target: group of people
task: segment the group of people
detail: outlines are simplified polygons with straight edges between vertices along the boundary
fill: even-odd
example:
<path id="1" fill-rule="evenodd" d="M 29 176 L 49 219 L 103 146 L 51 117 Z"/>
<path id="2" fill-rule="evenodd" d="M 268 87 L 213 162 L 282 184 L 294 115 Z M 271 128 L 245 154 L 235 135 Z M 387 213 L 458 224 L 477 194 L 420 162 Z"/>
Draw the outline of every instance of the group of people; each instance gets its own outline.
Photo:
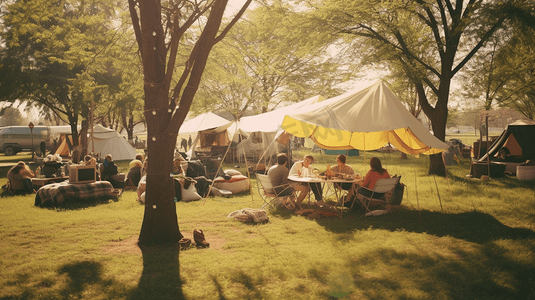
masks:
<path id="1" fill-rule="evenodd" d="M 276 194 L 280 196 L 287 196 L 292 194 L 297 191 L 299 194 L 295 200 L 295 204 L 298 209 L 302 209 L 301 205 L 302 201 L 306 198 L 310 191 L 312 191 L 317 202 L 322 203 L 323 199 L 321 183 L 317 182 L 306 183 L 300 182 L 290 182 L 287 177 L 296 175 L 301 176 L 308 174 L 313 174 L 313 169 L 311 165 L 314 161 L 313 155 L 306 155 L 302 160 L 295 163 L 290 170 L 286 167 L 288 160 L 287 154 L 282 153 L 277 156 L 277 164 L 271 167 L 267 173 Z M 377 181 L 382 178 L 390 178 L 389 173 L 382 166 L 380 159 L 374 156 L 370 160 L 370 168 L 363 180 L 358 183 L 358 186 L 351 182 L 343 183 L 337 183 L 338 187 L 348 191 L 347 197 L 350 199 L 355 196 L 355 193 L 359 193 L 365 196 L 370 197 Z M 346 164 L 346 156 L 342 154 L 337 156 L 336 160 L 337 164 L 329 169 L 328 172 L 337 175 L 355 175 L 354 168 Z"/>

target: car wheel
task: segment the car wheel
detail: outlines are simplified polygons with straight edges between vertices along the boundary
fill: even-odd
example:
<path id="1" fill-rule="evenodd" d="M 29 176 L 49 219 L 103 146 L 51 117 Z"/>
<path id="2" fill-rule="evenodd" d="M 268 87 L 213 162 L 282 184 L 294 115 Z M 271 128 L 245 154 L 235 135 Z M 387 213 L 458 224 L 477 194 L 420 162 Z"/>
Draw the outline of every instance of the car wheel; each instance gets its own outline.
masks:
<path id="1" fill-rule="evenodd" d="M 5 156 L 11 156 L 15 154 L 13 147 L 9 146 L 5 148 L 4 151 Z"/>

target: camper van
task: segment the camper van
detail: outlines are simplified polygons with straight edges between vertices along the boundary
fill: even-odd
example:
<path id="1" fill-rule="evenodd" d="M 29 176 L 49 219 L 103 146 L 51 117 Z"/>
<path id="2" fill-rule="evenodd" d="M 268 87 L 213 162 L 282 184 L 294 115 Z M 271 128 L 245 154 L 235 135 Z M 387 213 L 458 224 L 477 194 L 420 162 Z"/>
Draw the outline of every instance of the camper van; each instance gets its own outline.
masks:
<path id="1" fill-rule="evenodd" d="M 3 152 L 7 156 L 15 155 L 19 152 L 24 151 L 30 151 L 32 147 L 32 137 L 33 139 L 33 146 L 36 151 L 38 151 L 40 142 L 44 140 L 47 145 L 47 149 L 50 149 L 50 131 L 48 126 L 35 126 L 33 129 L 33 134 L 28 126 L 9 126 L 5 127 L 0 127 L 0 152 Z"/>

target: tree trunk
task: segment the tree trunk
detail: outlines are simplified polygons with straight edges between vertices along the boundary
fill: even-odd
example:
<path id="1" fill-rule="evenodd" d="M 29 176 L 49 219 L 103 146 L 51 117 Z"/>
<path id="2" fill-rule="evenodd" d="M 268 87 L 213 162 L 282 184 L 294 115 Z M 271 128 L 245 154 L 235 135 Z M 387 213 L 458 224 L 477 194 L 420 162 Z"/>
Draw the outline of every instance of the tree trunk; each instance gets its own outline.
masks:
<path id="1" fill-rule="evenodd" d="M 176 209 L 174 187 L 174 180 L 172 176 L 172 162 L 176 137 L 171 137 L 165 134 L 161 134 L 154 142 L 151 137 L 148 140 L 149 147 L 148 154 L 149 159 L 148 164 L 148 170 L 146 187 L 145 210 L 142 226 L 139 238 L 138 244 L 142 245 L 159 244 L 176 244 L 183 236 L 179 230 Z M 157 153 L 158 155 L 151 156 L 150 153 Z M 149 136 L 154 136 L 149 133 Z"/>
<path id="2" fill-rule="evenodd" d="M 174 188 L 172 173 L 174 149 L 176 144 L 177 132 L 173 132 L 168 128 L 171 117 L 168 112 L 169 104 L 169 85 L 166 81 L 165 70 L 165 47 L 163 39 L 159 38 L 164 34 L 161 24 L 161 8 L 152 1 L 139 1 L 139 8 L 141 16 L 141 30 L 143 42 L 140 46 L 143 56 L 142 60 L 144 71 L 145 114 L 148 132 L 147 138 L 148 164 L 145 203 L 145 211 L 138 244 L 142 245 L 157 244 L 178 244 L 179 240 L 183 237 L 179 230 L 176 211 Z"/>

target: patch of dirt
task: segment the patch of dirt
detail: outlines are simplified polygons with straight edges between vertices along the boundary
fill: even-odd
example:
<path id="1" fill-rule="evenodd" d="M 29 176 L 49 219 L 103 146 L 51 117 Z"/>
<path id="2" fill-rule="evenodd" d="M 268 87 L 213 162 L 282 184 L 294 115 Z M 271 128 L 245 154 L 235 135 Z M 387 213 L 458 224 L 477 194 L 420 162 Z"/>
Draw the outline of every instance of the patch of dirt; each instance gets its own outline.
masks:
<path id="1" fill-rule="evenodd" d="M 138 235 L 127 238 L 129 239 L 112 240 L 108 246 L 103 250 L 107 254 L 137 254 L 142 255 L 142 251 L 137 244 L 138 240 Z M 220 236 L 216 235 L 205 235 L 205 240 L 211 244 L 208 248 L 221 251 L 227 251 L 223 248 L 226 243 L 226 239 Z M 194 243 L 193 236 L 189 235 L 183 233 L 185 238 L 190 238 L 192 241 L 192 248 L 194 248 Z"/>
<path id="2" fill-rule="evenodd" d="M 137 254 L 142 255 L 141 250 L 138 246 L 137 244 L 138 240 L 138 236 L 137 235 L 131 237 L 127 239 L 114 240 L 106 247 L 105 252 L 105 253 L 110 254 Z"/>

